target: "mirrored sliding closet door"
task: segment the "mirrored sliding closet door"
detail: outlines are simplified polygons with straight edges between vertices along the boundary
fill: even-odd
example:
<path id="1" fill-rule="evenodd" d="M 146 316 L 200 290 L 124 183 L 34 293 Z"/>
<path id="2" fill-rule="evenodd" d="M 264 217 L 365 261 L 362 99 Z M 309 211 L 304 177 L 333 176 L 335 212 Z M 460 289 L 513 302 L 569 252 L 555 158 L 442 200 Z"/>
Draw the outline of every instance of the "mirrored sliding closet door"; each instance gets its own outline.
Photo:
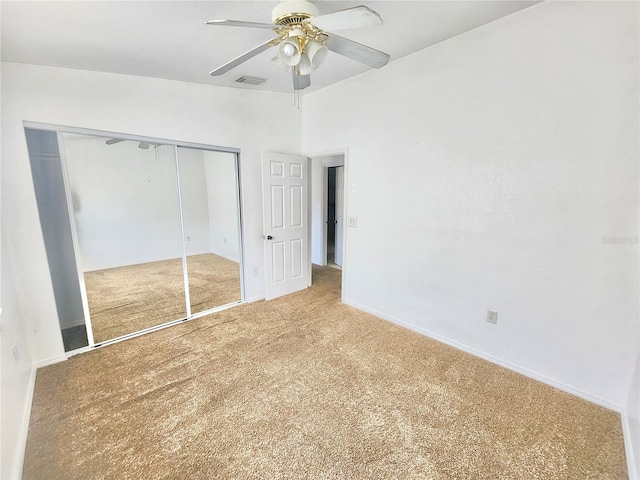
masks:
<path id="1" fill-rule="evenodd" d="M 56 208 L 68 215 L 64 237 L 73 239 L 72 256 L 67 252 L 64 259 L 47 245 L 60 243 L 58 228 L 46 221 L 47 211 L 42 207 L 40 213 L 52 278 L 57 275 L 51 263 L 68 263 L 67 270 L 77 272 L 76 287 L 63 289 L 55 294 L 57 304 L 62 305 L 82 297 L 86 343 L 91 346 L 118 339 L 168 323 L 184 320 L 242 300 L 240 208 L 237 153 L 152 140 L 104 136 L 100 134 L 57 132 L 58 155 L 47 158 L 51 162 L 31 162 L 36 192 L 55 183 L 62 199 Z M 75 343 L 66 339 L 64 312 L 58 308 L 65 346 Z M 38 130 L 27 129 L 28 136 L 38 138 Z M 51 132 L 41 131 L 43 138 L 50 138 Z M 52 169 L 61 173 L 51 176 L 51 165 L 58 165 Z"/>
<path id="2" fill-rule="evenodd" d="M 236 189 L 237 182 L 236 155 L 232 153 L 212 151 L 192 148 L 177 147 L 185 239 L 185 245 L 191 314 L 202 312 L 218 306 L 240 301 L 241 297 L 239 218 Z"/>
<path id="3" fill-rule="evenodd" d="M 135 141 L 62 133 L 64 158 L 67 169 L 74 221 L 77 233 L 77 254 L 82 268 L 94 340 L 98 343 L 152 327 L 187 316 L 182 263 L 182 238 L 173 146 L 143 143 Z"/>

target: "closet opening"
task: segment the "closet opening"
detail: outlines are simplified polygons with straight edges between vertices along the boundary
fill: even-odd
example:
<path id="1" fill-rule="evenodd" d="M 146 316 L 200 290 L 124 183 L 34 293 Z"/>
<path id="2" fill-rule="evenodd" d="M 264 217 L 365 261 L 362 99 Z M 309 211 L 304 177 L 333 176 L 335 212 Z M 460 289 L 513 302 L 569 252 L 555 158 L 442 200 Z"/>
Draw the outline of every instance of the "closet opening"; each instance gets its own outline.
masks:
<path id="1" fill-rule="evenodd" d="M 42 229 L 65 351 L 80 351 L 129 338 L 241 303 L 244 299 L 239 174 L 239 152 L 233 149 L 94 131 L 26 125 L 25 131 Z"/>

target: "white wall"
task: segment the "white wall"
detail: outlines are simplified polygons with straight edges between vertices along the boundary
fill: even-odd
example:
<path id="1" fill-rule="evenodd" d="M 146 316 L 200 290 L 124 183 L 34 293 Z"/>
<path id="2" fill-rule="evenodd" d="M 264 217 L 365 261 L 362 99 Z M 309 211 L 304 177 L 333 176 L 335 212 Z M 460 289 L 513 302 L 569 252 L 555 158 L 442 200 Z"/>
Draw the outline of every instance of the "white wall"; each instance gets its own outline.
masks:
<path id="1" fill-rule="evenodd" d="M 1 426 L 2 430 L 1 445 L 0 478 L 5 479 L 19 478 L 22 468 L 22 461 L 26 444 L 28 423 L 33 385 L 36 376 L 31 366 L 34 357 L 31 353 L 31 332 L 23 314 L 24 309 L 17 292 L 18 288 L 26 282 L 20 280 L 20 269 L 13 260 L 12 251 L 5 239 L 5 228 L 2 229 L 2 302 L 0 344 L 1 379 L 0 388 L 2 395 L 0 404 Z M 6 208 L 6 198 L 2 200 L 3 216 Z M 62 340 L 54 339 L 51 341 L 60 343 L 59 348 L 63 350 Z"/>
<path id="2" fill-rule="evenodd" d="M 75 209 L 75 221 L 78 232 L 81 262 L 84 271 L 90 271 L 176 258 L 182 255 L 182 239 L 180 229 L 174 155 L 174 146 L 162 145 L 156 149 L 139 149 L 137 141 L 128 141 L 107 145 L 104 138 L 74 134 L 64 134 L 64 151 Z M 178 147 L 178 156 L 187 256 L 211 252 L 239 261 L 240 244 L 238 225 L 235 153 L 215 152 L 188 147 Z"/>
<path id="3" fill-rule="evenodd" d="M 182 213 L 183 217 L 186 251 L 187 255 L 196 255 L 211 252 L 211 235 L 209 223 L 208 190 L 204 157 L 206 151 L 190 148 L 178 148 L 178 159 L 180 174 L 181 196 L 183 210 Z"/>
<path id="4" fill-rule="evenodd" d="M 22 460 L 11 450 L 16 448 L 16 434 L 24 424 L 22 408 L 28 395 L 29 365 L 64 358 L 54 299 L 39 222 L 22 121 L 28 121 L 71 126 L 212 145 L 233 147 L 241 149 L 241 172 L 244 212 L 246 297 L 250 300 L 264 296 L 260 151 L 300 152 L 300 116 L 289 95 L 249 91 L 122 75 L 3 63 L 1 75 L 2 119 L 2 299 L 3 303 L 2 326 L 2 478 L 11 478 L 10 471 L 15 461 Z M 10 353 L 15 345 L 21 352 L 20 361 L 12 361 Z"/>
<path id="5" fill-rule="evenodd" d="M 206 181 L 207 185 L 207 201 L 209 216 L 211 252 L 237 262 L 240 260 L 240 240 L 238 230 L 238 218 L 237 195 L 235 188 L 236 177 L 235 162 L 235 155 L 230 153 L 208 151 L 204 151 L 203 155 Z"/>
<path id="6" fill-rule="evenodd" d="M 349 147 L 348 216 L 357 217 L 357 228 L 347 228 L 345 301 L 498 361 L 615 408 L 625 407 L 638 346 L 638 4 L 634 2 L 545 2 L 478 29 L 305 97 L 303 116 L 303 152 L 319 152 L 345 146 Z M 485 322 L 488 307 L 499 311 L 497 326 Z"/>
<path id="7" fill-rule="evenodd" d="M 64 153 L 74 207 L 74 214 L 78 237 L 80 264 L 84 272 L 175 258 L 182 256 L 182 237 L 180 228 L 174 154 L 174 148 L 170 146 L 159 146 L 157 159 L 154 147 L 145 150 L 138 148 L 138 142 L 128 141 L 106 146 L 104 138 L 89 137 L 73 134 L 63 134 Z"/>

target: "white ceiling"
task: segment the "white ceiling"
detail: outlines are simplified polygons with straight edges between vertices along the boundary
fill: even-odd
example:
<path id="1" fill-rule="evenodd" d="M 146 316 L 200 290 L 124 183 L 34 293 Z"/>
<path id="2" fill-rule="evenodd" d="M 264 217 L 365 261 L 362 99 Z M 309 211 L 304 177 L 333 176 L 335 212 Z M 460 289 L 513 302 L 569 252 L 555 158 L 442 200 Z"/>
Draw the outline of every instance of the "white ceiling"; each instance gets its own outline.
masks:
<path id="1" fill-rule="evenodd" d="M 274 36 L 270 30 L 204 25 L 205 20 L 220 19 L 244 20 L 271 23 L 271 9 L 279 2 L 269 1 L 86 1 L 13 1 L 1 0 L 1 61 L 53 66 L 152 77 L 206 84 L 284 92 L 292 91 L 291 74 L 270 62 L 276 50 L 264 52 L 220 77 L 210 77 L 210 71 Z M 340 31 L 340 35 L 389 53 L 391 61 L 530 6 L 539 2 L 522 0 L 472 1 L 321 1 L 315 1 L 321 14 L 365 4 L 378 12 L 385 22 L 382 26 Z M 312 86 L 303 92 L 313 91 L 358 74 L 371 68 L 331 52 L 326 61 L 312 76 Z M 238 84 L 233 80 L 241 75 L 261 77 L 268 80 L 259 87 Z"/>

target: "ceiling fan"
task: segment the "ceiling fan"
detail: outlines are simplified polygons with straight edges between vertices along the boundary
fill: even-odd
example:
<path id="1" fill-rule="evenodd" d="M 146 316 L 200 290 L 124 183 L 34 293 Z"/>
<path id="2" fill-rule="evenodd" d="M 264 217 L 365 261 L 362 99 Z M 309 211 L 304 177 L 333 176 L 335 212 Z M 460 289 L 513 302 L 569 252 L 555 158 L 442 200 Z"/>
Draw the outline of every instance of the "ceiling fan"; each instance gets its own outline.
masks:
<path id="1" fill-rule="evenodd" d="M 278 46 L 278 54 L 272 61 L 291 69 L 293 78 L 294 90 L 301 90 L 310 86 L 310 74 L 323 63 L 329 50 L 375 68 L 380 68 L 387 64 L 390 58 L 388 54 L 337 35 L 331 32 L 338 30 L 380 25 L 383 21 L 378 13 L 366 6 L 361 6 L 345 9 L 320 16 L 317 7 L 307 0 L 287 0 L 276 5 L 272 11 L 272 24 L 231 20 L 213 20 L 204 22 L 209 25 L 234 26 L 265 29 L 272 29 L 278 36 L 254 48 L 210 72 L 212 76 L 222 75 L 235 67 L 270 48 Z"/>

